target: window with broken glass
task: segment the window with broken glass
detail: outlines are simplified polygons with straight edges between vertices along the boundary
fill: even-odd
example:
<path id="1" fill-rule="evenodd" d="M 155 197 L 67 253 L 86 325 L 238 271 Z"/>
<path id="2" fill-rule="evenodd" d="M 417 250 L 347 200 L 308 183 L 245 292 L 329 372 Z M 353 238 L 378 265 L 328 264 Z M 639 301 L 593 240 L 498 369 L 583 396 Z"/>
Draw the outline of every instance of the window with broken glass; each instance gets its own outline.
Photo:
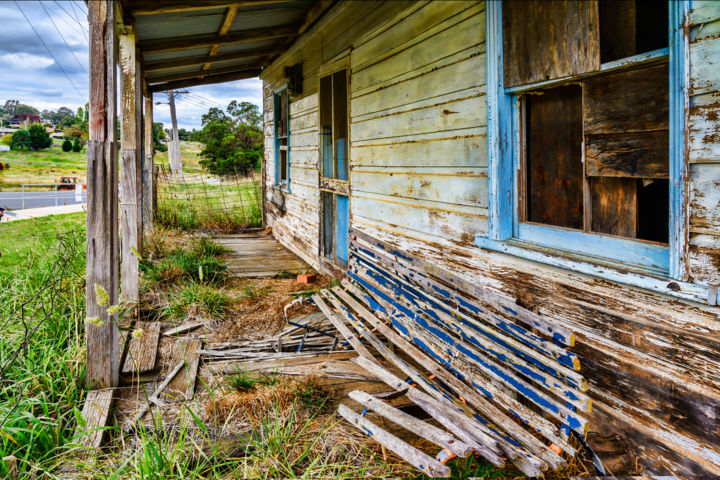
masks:
<path id="1" fill-rule="evenodd" d="M 490 170 L 496 187 L 490 186 L 490 236 L 478 239 L 478 245 L 493 247 L 496 240 L 516 241 L 580 254 L 586 259 L 618 261 L 661 275 L 669 272 L 669 248 L 672 216 L 670 174 L 670 41 L 673 37 L 668 18 L 673 6 L 663 1 L 631 0 L 568 1 L 558 0 L 507 0 L 488 5 L 488 62 L 494 62 L 493 52 L 498 52 L 500 61 L 493 80 L 490 64 L 488 71 L 489 98 L 495 81 L 500 87 L 494 102 L 488 98 L 489 129 L 496 128 L 499 136 L 489 132 L 489 156 L 506 165 Z M 503 211 L 503 187 L 508 187 L 508 208 Z"/>

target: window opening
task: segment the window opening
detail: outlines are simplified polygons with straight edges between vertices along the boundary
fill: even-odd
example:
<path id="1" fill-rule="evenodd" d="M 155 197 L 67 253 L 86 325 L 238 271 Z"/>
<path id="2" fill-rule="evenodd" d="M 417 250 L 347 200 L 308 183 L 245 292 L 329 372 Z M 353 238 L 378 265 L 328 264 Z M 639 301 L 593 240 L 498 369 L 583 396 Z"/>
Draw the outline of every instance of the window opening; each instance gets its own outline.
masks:
<path id="1" fill-rule="evenodd" d="M 289 180 L 289 98 L 287 89 L 279 92 L 274 95 L 275 121 L 276 172 L 276 183 L 281 184 L 287 184 Z"/>

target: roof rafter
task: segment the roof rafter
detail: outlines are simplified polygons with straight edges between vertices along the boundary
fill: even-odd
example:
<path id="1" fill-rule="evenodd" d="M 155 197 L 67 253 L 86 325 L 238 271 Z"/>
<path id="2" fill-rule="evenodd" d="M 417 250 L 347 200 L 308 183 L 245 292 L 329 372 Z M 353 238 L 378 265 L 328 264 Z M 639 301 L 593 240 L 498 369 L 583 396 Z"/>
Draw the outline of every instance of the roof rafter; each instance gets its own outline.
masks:
<path id="1" fill-rule="evenodd" d="M 142 42 L 138 45 L 143 54 L 164 52 L 194 48 L 205 47 L 211 47 L 214 45 L 221 45 L 291 37 L 297 34 L 298 26 L 291 26 L 277 27 L 265 29 L 258 29 L 224 35 L 204 35 L 179 37 L 157 41 L 150 41 Z"/>
<path id="2" fill-rule="evenodd" d="M 202 78 L 215 75 L 220 75 L 236 73 L 259 69 L 262 66 L 257 62 L 231 66 L 226 68 L 211 70 L 194 71 L 177 74 L 160 76 L 153 78 L 147 78 L 147 82 L 151 85 L 167 82 L 195 78 Z"/>
<path id="3" fill-rule="evenodd" d="M 211 75 L 201 79 L 193 78 L 193 79 L 174 81 L 153 85 L 151 85 L 148 89 L 151 93 L 184 88 L 202 85 L 227 82 L 257 77 L 261 74 L 261 69 L 249 70 L 230 74 L 218 75 Z"/>
<path id="4" fill-rule="evenodd" d="M 248 6 L 269 5 L 287 3 L 289 0 L 263 0 L 245 1 L 209 0 L 180 1 L 170 0 L 156 0 L 152 1 L 142 0 L 129 0 L 124 2 L 127 9 L 134 15 L 148 15 L 189 11 L 197 10 L 234 7 L 239 8 Z"/>
<path id="5" fill-rule="evenodd" d="M 180 58 L 176 60 L 167 60 L 156 62 L 144 63 L 144 72 L 151 72 L 172 69 L 185 66 L 200 65 L 210 62 L 214 63 L 235 60 L 240 60 L 257 57 L 262 57 L 283 52 L 286 50 L 279 46 L 260 49 L 257 49 L 249 51 L 237 52 L 211 57 L 206 55 L 186 58 Z"/>
<path id="6" fill-rule="evenodd" d="M 238 6 L 229 6 L 226 11 L 224 18 L 220 28 L 217 35 L 221 37 L 227 34 L 234 21 L 238 11 Z M 209 53 L 209 57 L 215 57 L 220 49 L 221 44 L 214 44 L 211 48 Z M 209 61 L 203 65 L 202 69 L 206 71 L 210 69 L 212 63 L 213 62 Z"/>

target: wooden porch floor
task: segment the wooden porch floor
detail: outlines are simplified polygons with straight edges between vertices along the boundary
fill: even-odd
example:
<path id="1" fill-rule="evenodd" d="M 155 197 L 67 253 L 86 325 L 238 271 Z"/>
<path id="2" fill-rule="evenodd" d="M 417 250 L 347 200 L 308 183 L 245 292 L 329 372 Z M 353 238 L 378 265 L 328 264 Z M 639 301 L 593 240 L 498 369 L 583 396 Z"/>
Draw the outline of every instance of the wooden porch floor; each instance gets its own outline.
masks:
<path id="1" fill-rule="evenodd" d="M 286 273 L 302 273 L 312 269 L 312 267 L 271 237 L 260 233 L 255 234 L 244 234 L 222 235 L 217 236 L 217 240 L 232 251 L 228 254 L 229 270 L 236 276 L 242 278 L 251 278 L 274 277 L 279 274 Z"/>

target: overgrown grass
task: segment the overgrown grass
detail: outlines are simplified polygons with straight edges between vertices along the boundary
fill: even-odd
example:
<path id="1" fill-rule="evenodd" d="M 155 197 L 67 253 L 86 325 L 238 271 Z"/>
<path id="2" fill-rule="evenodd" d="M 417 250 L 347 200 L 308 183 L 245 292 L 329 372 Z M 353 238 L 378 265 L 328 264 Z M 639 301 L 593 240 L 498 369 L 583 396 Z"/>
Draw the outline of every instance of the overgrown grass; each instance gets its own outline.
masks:
<path id="1" fill-rule="evenodd" d="M 168 300 L 166 305 L 160 308 L 159 315 L 162 318 L 175 320 L 184 318 L 189 315 L 193 315 L 212 318 L 218 317 L 228 312 L 233 302 L 231 298 L 224 290 L 215 288 L 211 285 L 191 281 L 173 289 L 168 292 Z"/>
<path id="2" fill-rule="evenodd" d="M 85 264 L 84 223 L 82 214 L 49 219 L 20 221 L 0 225 L 0 249 L 3 253 L 0 263 L 0 459 L 11 455 L 17 458 L 21 477 L 31 471 L 42 472 L 52 467 L 61 453 L 71 448 L 76 424 L 75 420 L 76 408 L 82 404 L 85 367 L 84 354 L 84 319 L 85 315 L 84 270 Z M 7 462 L 0 462 L 0 477 L 6 478 L 9 472 Z M 71 230 L 60 243 L 57 237 L 57 230 Z"/>
<path id="3" fill-rule="evenodd" d="M 164 250 L 162 246 L 155 245 L 150 247 L 152 255 L 140 261 L 140 270 L 144 276 L 146 288 L 161 285 L 167 286 L 189 281 L 199 284 L 216 284 L 222 282 L 227 277 L 227 267 L 225 261 L 218 256 L 226 251 L 224 246 L 206 237 L 192 237 L 189 248 L 179 246 L 173 247 L 169 250 Z"/>
<path id="4" fill-rule="evenodd" d="M 253 389 L 257 385 L 264 385 L 269 386 L 276 385 L 279 381 L 279 376 L 272 374 L 268 374 L 260 372 L 247 372 L 238 368 L 235 373 L 226 377 L 226 382 L 230 388 L 238 392 L 247 392 Z"/>

